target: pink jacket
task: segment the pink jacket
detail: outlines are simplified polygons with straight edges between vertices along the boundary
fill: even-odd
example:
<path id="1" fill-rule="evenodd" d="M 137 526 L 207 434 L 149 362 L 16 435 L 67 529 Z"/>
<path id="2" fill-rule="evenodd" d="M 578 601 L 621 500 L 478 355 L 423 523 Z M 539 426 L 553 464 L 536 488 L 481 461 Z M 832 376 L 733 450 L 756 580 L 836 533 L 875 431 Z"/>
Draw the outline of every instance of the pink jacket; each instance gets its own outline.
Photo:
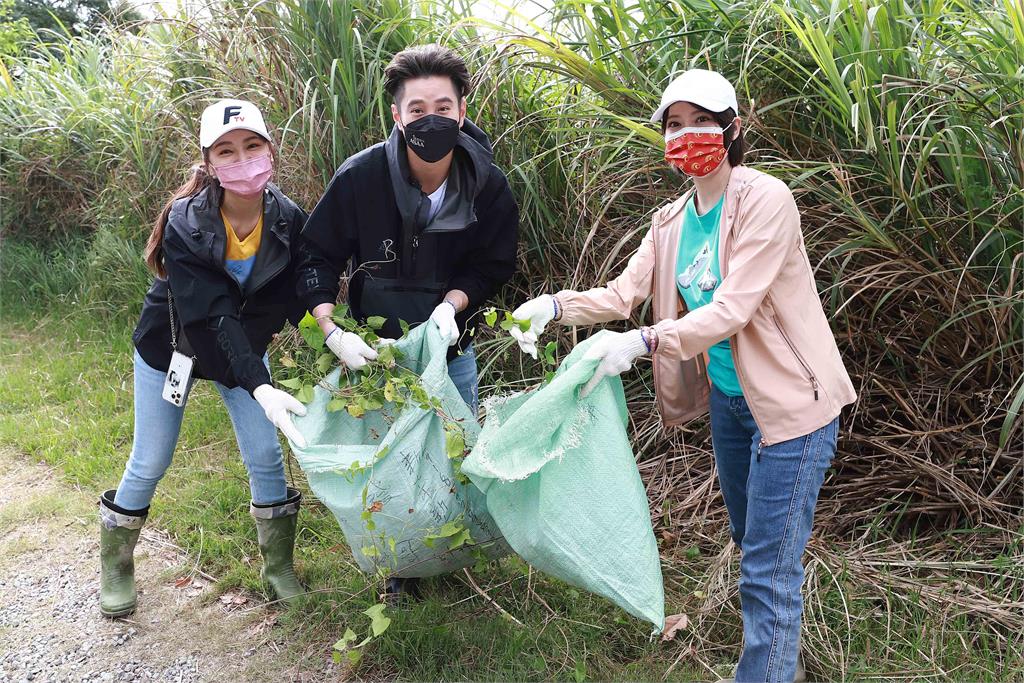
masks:
<path id="1" fill-rule="evenodd" d="M 653 295 L 652 311 L 660 341 L 653 359 L 656 402 L 665 426 L 674 426 L 707 413 L 710 388 L 705 367 L 705 350 L 729 337 L 738 378 L 765 446 L 805 435 L 830 423 L 856 396 L 820 302 L 800 228 L 800 218 L 792 193 L 781 180 L 744 166 L 733 168 L 723 204 L 719 252 L 722 280 L 710 304 L 688 313 L 676 286 L 676 259 L 685 206 L 693 190 L 655 213 L 651 227 L 623 273 L 603 287 L 581 292 L 563 290 L 556 295 L 564 310 L 561 324 L 580 325 L 627 319 L 634 308 Z"/>

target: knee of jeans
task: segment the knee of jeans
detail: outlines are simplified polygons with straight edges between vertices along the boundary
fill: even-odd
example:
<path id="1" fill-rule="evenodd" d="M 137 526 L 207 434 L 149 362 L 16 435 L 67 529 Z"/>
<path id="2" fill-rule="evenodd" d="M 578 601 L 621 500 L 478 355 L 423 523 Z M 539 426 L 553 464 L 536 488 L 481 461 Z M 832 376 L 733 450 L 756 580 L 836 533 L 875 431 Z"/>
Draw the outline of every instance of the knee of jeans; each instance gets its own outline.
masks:
<path id="1" fill-rule="evenodd" d="M 168 468 L 170 463 L 166 465 L 147 466 L 143 464 L 139 458 L 134 457 L 130 457 L 125 469 L 125 476 L 149 484 L 155 484 L 159 482 L 165 474 Z"/>

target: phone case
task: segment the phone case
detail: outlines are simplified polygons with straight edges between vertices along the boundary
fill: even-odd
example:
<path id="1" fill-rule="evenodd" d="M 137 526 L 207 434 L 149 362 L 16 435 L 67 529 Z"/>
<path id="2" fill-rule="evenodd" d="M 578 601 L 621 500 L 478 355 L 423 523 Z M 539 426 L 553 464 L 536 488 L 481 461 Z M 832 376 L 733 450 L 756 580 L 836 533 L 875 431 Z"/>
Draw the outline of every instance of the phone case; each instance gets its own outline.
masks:
<path id="1" fill-rule="evenodd" d="M 190 380 L 193 368 L 193 358 L 174 351 L 169 365 L 162 393 L 162 397 L 173 404 L 180 407 L 184 406 L 187 400 Z"/>

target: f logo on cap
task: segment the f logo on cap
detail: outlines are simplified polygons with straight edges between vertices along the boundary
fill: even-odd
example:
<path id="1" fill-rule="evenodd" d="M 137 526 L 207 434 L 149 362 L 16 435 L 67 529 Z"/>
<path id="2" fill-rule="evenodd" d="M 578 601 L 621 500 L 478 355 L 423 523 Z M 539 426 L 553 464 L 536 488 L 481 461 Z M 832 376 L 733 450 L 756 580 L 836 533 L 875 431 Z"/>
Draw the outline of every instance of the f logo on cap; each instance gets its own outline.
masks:
<path id="1" fill-rule="evenodd" d="M 236 105 L 232 105 L 225 107 L 224 112 L 223 124 L 227 125 L 232 117 L 241 114 L 241 107 Z"/>

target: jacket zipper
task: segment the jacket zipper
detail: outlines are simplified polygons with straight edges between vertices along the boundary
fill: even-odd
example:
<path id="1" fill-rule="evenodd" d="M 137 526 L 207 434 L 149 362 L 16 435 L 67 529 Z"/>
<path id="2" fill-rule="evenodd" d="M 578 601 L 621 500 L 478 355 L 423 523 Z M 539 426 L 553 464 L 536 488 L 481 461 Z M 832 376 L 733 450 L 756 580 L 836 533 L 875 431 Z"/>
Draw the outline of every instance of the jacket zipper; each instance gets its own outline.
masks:
<path id="1" fill-rule="evenodd" d="M 759 420 L 754 407 L 754 403 L 749 399 L 750 394 L 737 361 L 736 335 L 730 341 L 730 350 L 735 370 L 752 417 L 762 435 L 756 454 L 756 462 L 760 462 L 762 447 L 770 445 L 764 437 L 763 423 Z M 719 265 L 723 281 L 728 271 L 724 248 L 727 243 L 719 238 Z M 727 232 L 725 236 L 727 240 L 731 237 L 733 217 L 733 212 L 727 207 L 722 207 L 726 209 L 725 217 L 729 223 Z M 730 202 L 737 201 L 730 198 Z"/>
<path id="2" fill-rule="evenodd" d="M 773 314 L 772 319 L 778 331 L 795 358 L 805 370 L 812 386 L 815 401 L 819 400 L 818 382 L 813 372 L 808 365 L 797 351 L 782 327 L 776 316 Z"/>

